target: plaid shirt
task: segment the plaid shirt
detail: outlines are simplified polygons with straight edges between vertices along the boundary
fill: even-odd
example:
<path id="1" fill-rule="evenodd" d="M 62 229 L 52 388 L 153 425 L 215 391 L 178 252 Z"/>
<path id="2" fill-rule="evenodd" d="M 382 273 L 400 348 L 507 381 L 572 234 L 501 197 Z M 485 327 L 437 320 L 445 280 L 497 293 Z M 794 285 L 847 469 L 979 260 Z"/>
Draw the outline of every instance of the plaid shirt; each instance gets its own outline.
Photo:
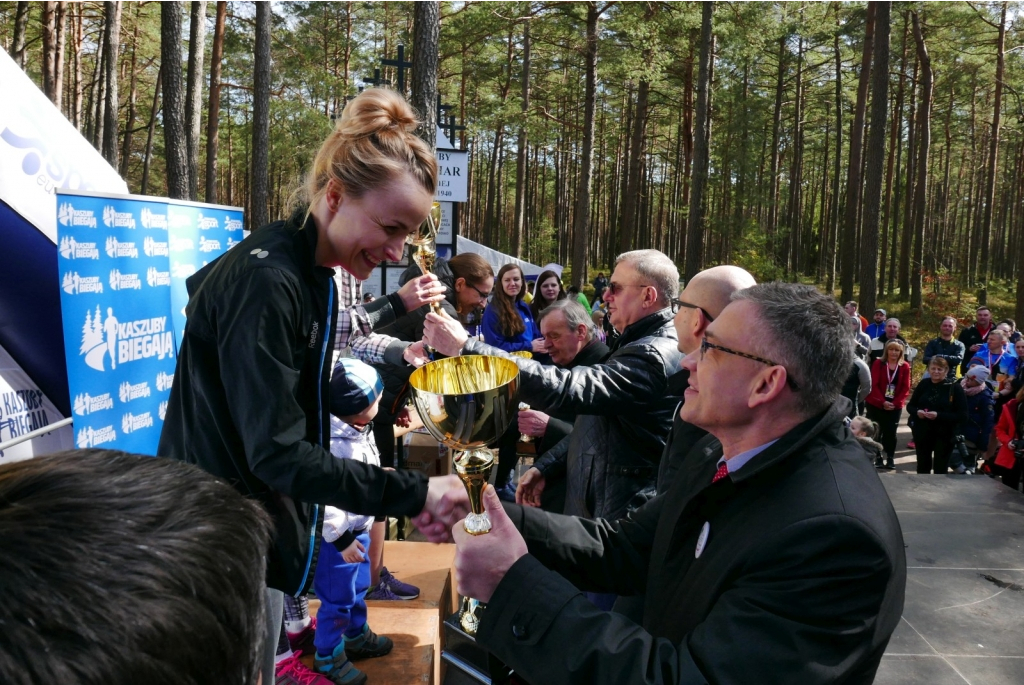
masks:
<path id="1" fill-rule="evenodd" d="M 345 348 L 350 348 L 350 355 L 367 363 L 376 364 L 384 363 L 384 352 L 388 345 L 395 338 L 373 333 L 367 313 L 361 304 L 362 295 L 360 282 L 343 268 L 337 268 L 334 277 L 338 292 L 338 318 L 334 341 L 334 361 L 335 365 Z"/>

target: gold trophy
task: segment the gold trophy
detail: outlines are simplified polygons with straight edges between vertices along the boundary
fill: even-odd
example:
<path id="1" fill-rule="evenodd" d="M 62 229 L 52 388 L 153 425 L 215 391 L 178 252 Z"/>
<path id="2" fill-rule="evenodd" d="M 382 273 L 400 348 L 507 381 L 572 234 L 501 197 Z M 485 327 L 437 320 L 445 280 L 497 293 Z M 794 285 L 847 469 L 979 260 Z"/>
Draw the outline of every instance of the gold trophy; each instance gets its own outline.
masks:
<path id="1" fill-rule="evenodd" d="M 418 248 L 413 259 L 420 268 L 423 274 L 431 273 L 436 259 L 436 240 L 441 217 L 440 203 L 434 202 L 426 220 L 420 226 L 418 230 L 407 237 L 406 243 Z M 440 304 L 432 303 L 430 308 L 435 312 L 440 314 Z"/>
<path id="2" fill-rule="evenodd" d="M 413 402 L 428 432 L 437 440 L 454 451 L 453 467 L 469 493 L 471 512 L 464 521 L 465 530 L 473 536 L 490 532 L 491 522 L 483 506 L 482 495 L 495 461 L 495 454 L 488 446 L 500 438 L 516 415 L 519 384 L 519 368 L 513 360 L 501 357 L 476 355 L 467 355 L 433 361 L 414 371 L 409 380 Z M 479 623 L 478 608 L 484 606 L 476 600 L 463 598 L 459 624 L 466 633 L 474 636 Z"/>

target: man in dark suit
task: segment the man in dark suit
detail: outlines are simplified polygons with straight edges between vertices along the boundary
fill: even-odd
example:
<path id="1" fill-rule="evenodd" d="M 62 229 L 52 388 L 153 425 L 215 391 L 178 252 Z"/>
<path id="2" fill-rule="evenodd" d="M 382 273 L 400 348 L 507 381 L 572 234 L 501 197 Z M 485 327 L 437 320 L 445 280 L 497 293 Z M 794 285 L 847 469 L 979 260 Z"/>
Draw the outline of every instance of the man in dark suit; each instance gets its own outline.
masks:
<path id="1" fill-rule="evenodd" d="M 469 536 L 457 522 L 453 531 L 458 548 L 455 564 L 461 593 L 488 603 L 476 640 L 533 685 L 544 683 L 872 683 L 882 654 L 902 614 L 907 564 L 899 523 L 881 483 L 843 422 L 849 402 L 838 394 L 853 354 L 848 319 L 838 304 L 806 285 L 771 283 L 742 290 L 705 331 L 701 349 L 682 363 L 691 372 L 681 418 L 709 431 L 684 460 L 667 490 L 628 517 L 614 522 L 567 517 L 500 503 L 489 488 L 484 497 L 494 525 L 489 535 Z M 647 595 L 641 623 L 592 607 L 578 590 Z M 419 517 L 426 530 L 436 535 L 439 528 Z"/>

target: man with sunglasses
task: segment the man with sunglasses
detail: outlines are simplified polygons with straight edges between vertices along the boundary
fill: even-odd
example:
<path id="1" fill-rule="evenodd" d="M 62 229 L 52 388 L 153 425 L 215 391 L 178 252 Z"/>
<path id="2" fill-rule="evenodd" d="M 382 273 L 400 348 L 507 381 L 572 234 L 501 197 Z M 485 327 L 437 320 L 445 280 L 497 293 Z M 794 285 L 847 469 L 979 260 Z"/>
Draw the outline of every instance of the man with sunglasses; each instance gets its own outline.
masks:
<path id="1" fill-rule="evenodd" d="M 747 682 L 812 685 L 873 682 L 881 658 L 903 611 L 907 564 L 900 526 L 884 488 L 844 421 L 849 403 L 839 392 L 853 353 L 847 315 L 833 299 L 808 286 L 772 282 L 741 290 L 704 331 L 700 350 L 682 362 L 690 374 L 682 418 L 709 431 L 686 458 L 668 489 L 623 520 L 584 520 L 501 503 L 489 488 L 483 498 L 493 526 L 490 535 L 469 536 L 455 523 L 457 591 L 488 603 L 475 639 L 527 682 L 608 684 L 628 682 L 701 683 Z M 578 589 L 646 595 L 639 623 L 614 612 L 600 612 L 582 598 Z M 433 540 L 444 529 L 420 518 Z"/>

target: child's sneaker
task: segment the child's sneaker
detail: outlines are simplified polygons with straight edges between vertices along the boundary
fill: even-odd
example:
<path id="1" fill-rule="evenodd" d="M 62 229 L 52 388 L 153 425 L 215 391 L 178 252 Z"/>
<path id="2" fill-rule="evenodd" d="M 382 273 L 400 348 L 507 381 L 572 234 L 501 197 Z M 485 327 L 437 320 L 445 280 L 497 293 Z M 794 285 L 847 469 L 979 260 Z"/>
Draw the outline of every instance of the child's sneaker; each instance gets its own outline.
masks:
<path id="1" fill-rule="evenodd" d="M 289 657 L 275 665 L 275 685 L 333 685 L 333 681 L 312 671 L 299 660 L 298 654 L 294 653 Z"/>
<path id="2" fill-rule="evenodd" d="M 365 600 L 388 601 L 401 601 L 402 598 L 395 594 L 386 583 L 382 580 L 377 587 L 370 591 L 365 596 Z"/>
<path id="3" fill-rule="evenodd" d="M 350 661 L 345 648 L 345 642 L 344 638 L 341 643 L 334 650 L 331 656 L 324 657 L 316 653 L 314 661 L 314 667 L 319 677 L 325 678 L 328 682 L 338 685 L 363 685 L 367 680 L 366 674 L 357 669 Z"/>
<path id="4" fill-rule="evenodd" d="M 286 631 L 287 638 L 290 646 L 293 651 L 301 656 L 307 656 L 315 654 L 314 640 L 316 627 L 316 617 L 311 617 L 310 624 L 297 633 L 291 633 Z"/>
<path id="5" fill-rule="evenodd" d="M 381 567 L 380 579 L 399 599 L 406 600 L 416 599 L 420 593 L 419 588 L 410 584 L 401 581 L 394 577 L 386 567 Z"/>
<path id="6" fill-rule="evenodd" d="M 349 658 L 355 660 L 364 658 L 379 657 L 387 654 L 393 649 L 393 642 L 390 638 L 373 633 L 369 628 L 368 624 L 364 624 L 361 634 L 355 638 L 344 638 L 344 650 Z"/>

